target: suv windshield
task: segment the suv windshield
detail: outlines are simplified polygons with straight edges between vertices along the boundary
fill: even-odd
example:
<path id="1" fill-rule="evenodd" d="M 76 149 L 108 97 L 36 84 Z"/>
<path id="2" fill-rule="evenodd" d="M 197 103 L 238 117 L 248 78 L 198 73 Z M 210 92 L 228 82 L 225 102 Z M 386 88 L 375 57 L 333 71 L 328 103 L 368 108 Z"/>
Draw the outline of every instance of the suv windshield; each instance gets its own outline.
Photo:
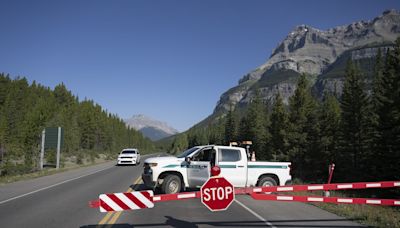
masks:
<path id="1" fill-rule="evenodd" d="M 136 151 L 131 151 L 133 150 L 129 151 L 122 151 L 121 154 L 136 154 Z"/>
<path id="2" fill-rule="evenodd" d="M 178 158 L 182 158 L 186 157 L 193 152 L 199 149 L 198 147 L 194 147 L 192 148 L 191 148 L 185 151 L 181 154 L 176 157 Z"/>

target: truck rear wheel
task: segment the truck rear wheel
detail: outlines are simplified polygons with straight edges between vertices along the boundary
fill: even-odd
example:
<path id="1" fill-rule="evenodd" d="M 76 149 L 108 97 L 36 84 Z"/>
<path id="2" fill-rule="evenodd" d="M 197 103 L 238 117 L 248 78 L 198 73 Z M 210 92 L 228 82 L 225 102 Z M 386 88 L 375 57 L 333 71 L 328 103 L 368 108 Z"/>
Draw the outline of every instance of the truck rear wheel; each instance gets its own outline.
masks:
<path id="1" fill-rule="evenodd" d="M 181 187 L 182 185 L 181 180 L 178 176 L 174 175 L 169 175 L 165 177 L 161 187 L 162 192 L 166 194 L 171 194 L 178 193 L 181 191 Z"/>
<path id="2" fill-rule="evenodd" d="M 259 186 L 276 186 L 277 184 L 275 180 L 271 177 L 265 176 L 267 177 L 263 177 L 259 180 L 258 185 Z"/>

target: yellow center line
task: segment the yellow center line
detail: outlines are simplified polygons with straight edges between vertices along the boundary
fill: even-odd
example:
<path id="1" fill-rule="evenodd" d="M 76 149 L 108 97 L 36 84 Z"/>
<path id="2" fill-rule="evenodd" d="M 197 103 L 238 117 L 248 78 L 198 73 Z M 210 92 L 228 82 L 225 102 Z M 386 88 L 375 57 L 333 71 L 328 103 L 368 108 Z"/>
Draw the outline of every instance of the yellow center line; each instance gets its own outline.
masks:
<path id="1" fill-rule="evenodd" d="M 108 223 L 108 225 L 114 225 L 120 216 L 122 212 L 123 211 L 119 211 L 117 212 L 116 212 L 112 218 Z"/>
<path id="2" fill-rule="evenodd" d="M 118 212 L 108 212 L 104 217 L 98 224 L 99 225 L 100 225 L 111 224 L 109 225 L 115 224 L 115 223 L 120 216 L 122 212 L 120 211 Z M 140 175 L 133 184 L 135 188 L 137 188 L 137 186 L 141 181 Z M 133 189 L 130 186 L 126 192 L 131 192 L 137 189 Z M 109 218 L 112 217 L 111 219 Z"/>
<path id="3" fill-rule="evenodd" d="M 104 217 L 98 224 L 98 225 L 102 225 L 106 224 L 106 223 L 109 219 L 114 213 L 115 212 L 108 212 Z"/>

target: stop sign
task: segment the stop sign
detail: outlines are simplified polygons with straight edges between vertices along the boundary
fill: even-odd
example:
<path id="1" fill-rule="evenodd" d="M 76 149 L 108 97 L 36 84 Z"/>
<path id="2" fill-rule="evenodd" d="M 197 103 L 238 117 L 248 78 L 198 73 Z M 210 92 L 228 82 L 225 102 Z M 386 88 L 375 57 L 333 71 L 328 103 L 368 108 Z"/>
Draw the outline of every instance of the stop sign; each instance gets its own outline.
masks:
<path id="1" fill-rule="evenodd" d="M 217 211 L 226 210 L 230 205 L 233 201 L 235 197 L 234 186 L 228 181 L 223 177 L 211 177 L 201 188 L 201 200 L 204 205 L 212 211 Z"/>

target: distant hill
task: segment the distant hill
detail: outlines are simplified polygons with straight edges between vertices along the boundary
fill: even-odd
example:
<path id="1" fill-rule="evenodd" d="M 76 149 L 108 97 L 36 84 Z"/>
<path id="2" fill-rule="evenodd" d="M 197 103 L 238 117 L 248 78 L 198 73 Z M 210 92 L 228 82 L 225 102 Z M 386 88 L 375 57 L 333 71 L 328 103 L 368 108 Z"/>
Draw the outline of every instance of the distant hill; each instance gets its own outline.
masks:
<path id="1" fill-rule="evenodd" d="M 160 139 L 174 135 L 180 132 L 178 132 L 178 131 L 164 122 L 156 120 L 144 115 L 140 114 L 138 115 L 134 115 L 130 118 L 125 120 L 126 125 L 138 130 L 145 136 L 154 141 L 160 140 Z"/>

